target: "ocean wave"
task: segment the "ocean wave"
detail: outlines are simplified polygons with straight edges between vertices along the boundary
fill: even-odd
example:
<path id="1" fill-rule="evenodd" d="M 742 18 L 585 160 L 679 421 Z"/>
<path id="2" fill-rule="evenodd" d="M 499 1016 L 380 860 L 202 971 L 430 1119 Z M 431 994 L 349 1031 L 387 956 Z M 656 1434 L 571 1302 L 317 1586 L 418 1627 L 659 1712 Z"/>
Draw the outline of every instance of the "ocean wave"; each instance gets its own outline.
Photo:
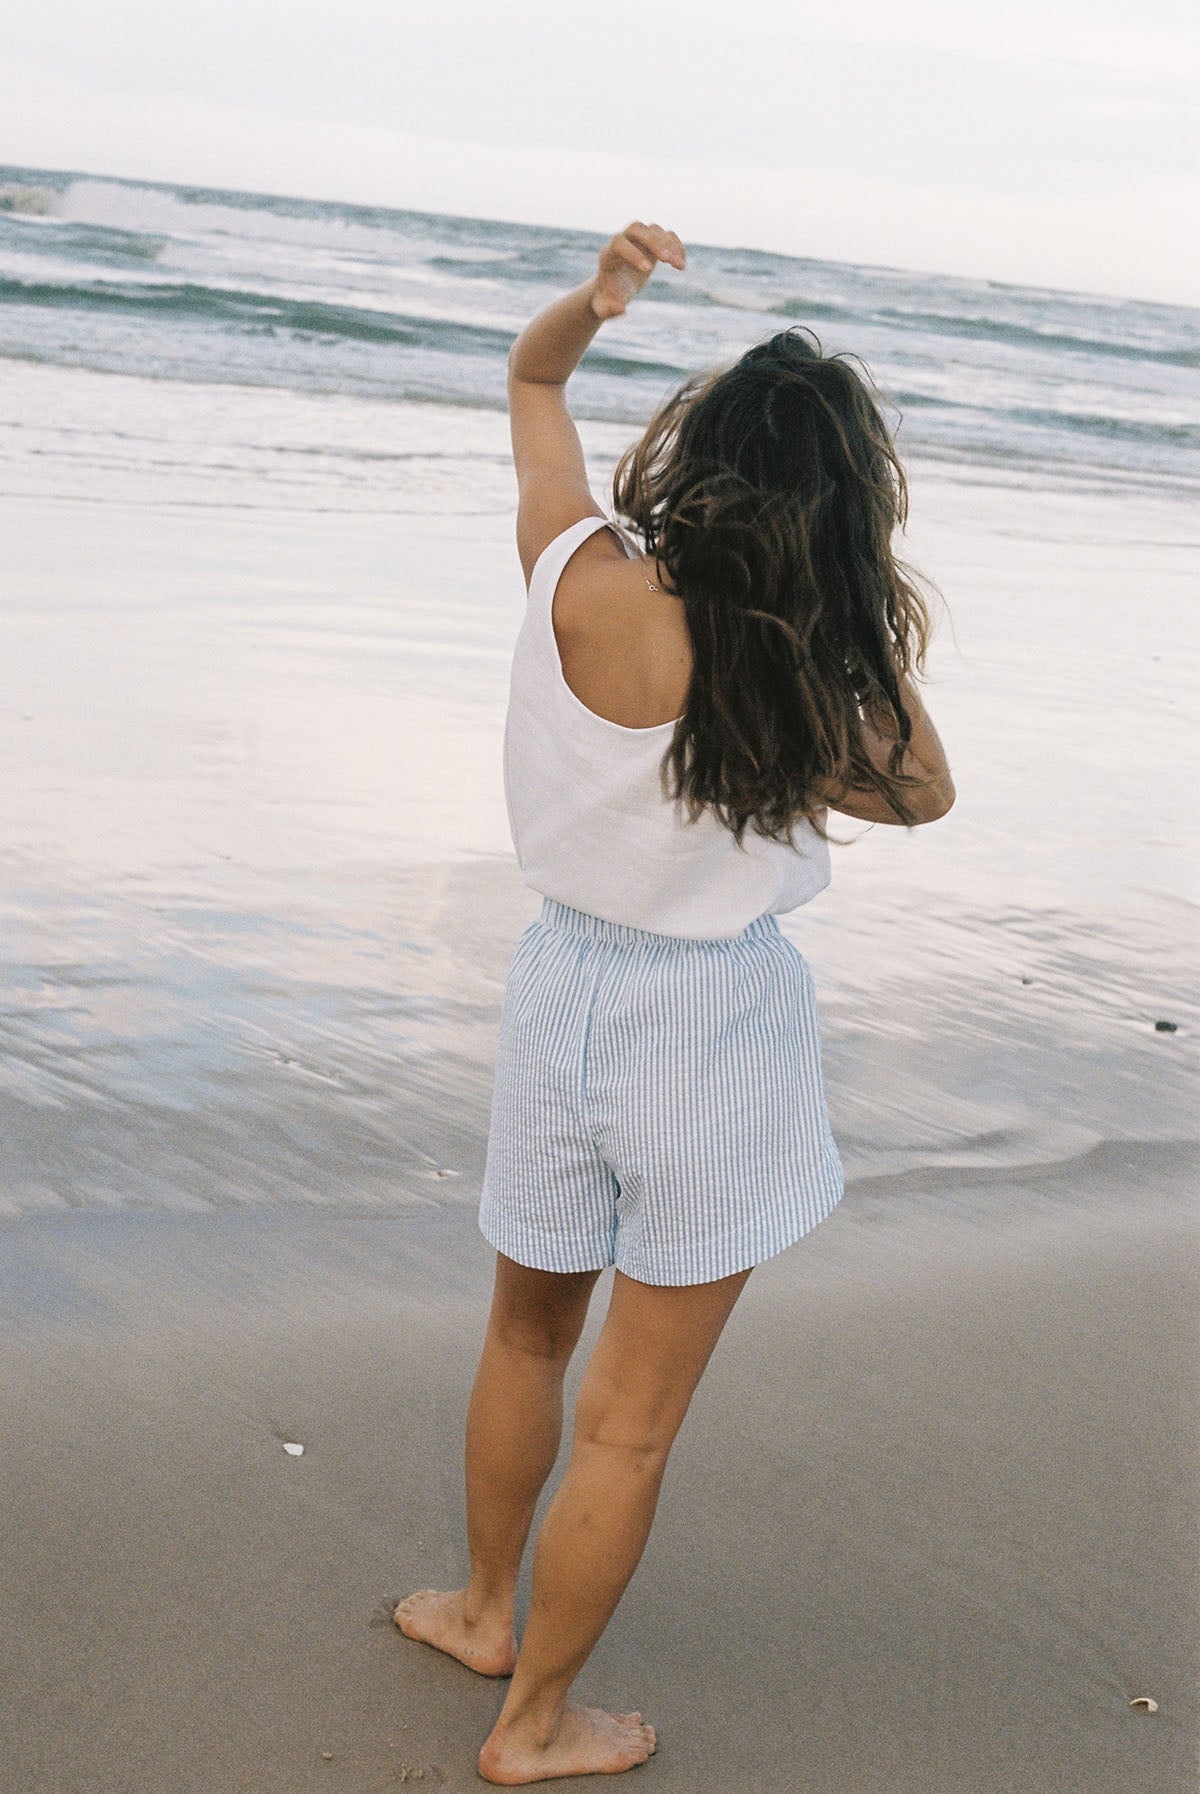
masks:
<path id="1" fill-rule="evenodd" d="M 771 314 L 799 322 L 815 321 L 842 322 L 848 319 L 863 319 L 863 311 L 846 304 L 840 304 L 803 298 L 794 298 L 781 301 L 769 301 L 766 308 Z"/>
<path id="2" fill-rule="evenodd" d="M 43 216 L 53 211 L 58 197 L 57 193 L 51 188 L 19 183 L 0 184 L 0 213 L 36 216 Z"/>
<path id="3" fill-rule="evenodd" d="M 1106 414 L 1071 412 L 1046 408 L 1013 406 L 996 415 L 1000 419 L 1036 429 L 1060 430 L 1075 435 L 1090 436 L 1114 442 L 1200 451 L 1200 426 L 1145 419 L 1134 419 Z"/>
<path id="4" fill-rule="evenodd" d="M 56 216 L 73 223 L 174 237 L 190 242 L 202 237 L 291 247 L 302 254 L 311 251 L 409 260 L 417 246 L 425 247 L 424 264 L 445 272 L 489 272 L 493 261 L 499 278 L 534 280 L 578 279 L 581 255 L 592 250 L 588 234 L 536 226 L 490 224 L 485 221 L 387 207 L 82 176 L 66 176 L 51 208 Z"/>
<path id="5" fill-rule="evenodd" d="M 1017 453 L 1018 446 L 1033 440 L 1044 442 L 1051 453 L 1057 440 L 1059 455 L 1073 442 L 1077 453 L 1081 439 L 1091 438 L 1130 447 L 1191 451 L 1200 451 L 1200 426 L 1145 418 L 1016 404 L 986 407 L 916 391 L 892 390 L 887 397 L 905 422 L 916 412 L 915 428 L 909 432 L 931 440 L 936 436 L 970 446 L 973 452 Z"/>
<path id="6" fill-rule="evenodd" d="M 293 333 L 298 336 L 443 349 L 487 355 L 506 354 L 515 333 L 464 321 L 399 314 L 370 308 L 287 297 L 248 290 L 224 289 L 193 283 L 91 281 L 75 283 L 40 282 L 0 279 L 0 305 L 19 305 L 94 313 L 163 316 L 251 334 Z"/>
<path id="7" fill-rule="evenodd" d="M 823 323 L 891 328 L 931 336 L 946 336 L 982 343 L 995 343 L 1059 354 L 1106 357 L 1192 370 L 1200 368 L 1200 335 L 1194 344 L 1177 343 L 1161 347 L 1137 337 L 1124 341 L 1093 333 L 1078 332 L 996 317 L 949 313 L 914 307 L 880 305 L 863 298 L 849 298 L 843 302 L 804 296 L 774 297 L 767 293 L 747 293 L 705 284 L 681 282 L 664 285 L 653 294 L 656 303 L 709 306 L 814 325 Z M 1172 319 L 1173 333 L 1178 337 L 1178 319 Z"/>
<path id="8" fill-rule="evenodd" d="M 1070 352 L 1082 355 L 1113 357 L 1192 369 L 1200 368 L 1200 343 L 1193 347 L 1177 346 L 1162 349 L 1136 340 L 1122 341 L 1104 337 L 1043 328 L 1006 319 L 975 317 L 895 307 L 882 307 L 867 314 L 872 320 L 959 338 L 1008 343 L 1022 347 L 1036 347 L 1052 353 Z"/>
<path id="9" fill-rule="evenodd" d="M 519 252 L 507 251 L 481 257 L 469 255 L 453 256 L 442 254 L 429 257 L 426 265 L 435 270 L 467 278 L 520 279 L 523 273 Z"/>
<path id="10" fill-rule="evenodd" d="M 0 211 L 0 249 L 11 247 L 21 253 L 36 248 L 49 252 L 53 260 L 65 263 L 74 261 L 103 266 L 118 266 L 154 262 L 160 257 L 169 240 L 166 236 L 117 229 L 113 227 L 61 223 L 57 218 L 47 222 L 44 215 L 35 222 L 24 216 L 9 216 Z M 42 233 L 35 244 L 31 239 L 34 232 Z"/>
<path id="11" fill-rule="evenodd" d="M 456 255 L 439 253 L 428 256 L 426 265 L 439 272 L 459 277 L 534 284 L 558 283 L 582 278 L 582 260 L 579 245 L 573 242 L 552 241 L 525 245 L 493 253 Z"/>
<path id="12" fill-rule="evenodd" d="M 379 208 L 348 206 L 197 188 L 181 188 L 89 177 L 69 177 L 50 210 L 67 224 L 194 242 L 198 239 L 223 238 L 253 244 L 271 243 L 292 246 L 300 252 L 333 248 L 369 256 L 396 251 L 397 221 L 404 216 Z"/>
<path id="13" fill-rule="evenodd" d="M 161 318 L 195 323 L 243 335 L 277 335 L 434 350 L 504 359 L 517 333 L 483 324 L 255 292 L 217 288 L 192 283 L 87 281 L 73 284 L 0 279 L 0 307 L 7 305 Z M 689 369 L 672 361 L 597 348 L 587 358 L 591 373 L 657 379 L 684 378 Z"/>

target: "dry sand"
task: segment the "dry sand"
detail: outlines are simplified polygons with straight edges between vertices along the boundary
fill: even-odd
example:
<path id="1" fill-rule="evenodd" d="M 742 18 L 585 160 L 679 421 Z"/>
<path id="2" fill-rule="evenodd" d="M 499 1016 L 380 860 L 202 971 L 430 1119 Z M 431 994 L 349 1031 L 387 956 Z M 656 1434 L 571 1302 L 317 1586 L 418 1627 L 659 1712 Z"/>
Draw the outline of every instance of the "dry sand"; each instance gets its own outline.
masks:
<path id="1" fill-rule="evenodd" d="M 660 1728 L 661 1750 L 633 1784 L 685 1794 L 1194 1794 L 1197 1783 L 1196 1329 L 1192 1152 L 1121 1145 L 1017 1180 L 946 1173 L 855 1185 L 827 1224 L 752 1277 L 678 1443 L 647 1558 L 578 1687 L 590 1701 L 640 1706 Z M 473 1758 L 503 1691 L 395 1631 L 386 1616 L 397 1595 L 461 1572 L 460 1429 L 491 1271 L 487 1250 L 461 1201 L 438 1212 L 286 1211 L 25 1216 L 0 1234 L 3 1406 L 0 1495 L 3 1535 L 0 1788 L 8 1794 L 382 1794 L 410 1781 L 455 1791 L 478 1787 Z M 1128 1705 L 1142 1694 L 1160 1703 L 1152 1718 Z"/>

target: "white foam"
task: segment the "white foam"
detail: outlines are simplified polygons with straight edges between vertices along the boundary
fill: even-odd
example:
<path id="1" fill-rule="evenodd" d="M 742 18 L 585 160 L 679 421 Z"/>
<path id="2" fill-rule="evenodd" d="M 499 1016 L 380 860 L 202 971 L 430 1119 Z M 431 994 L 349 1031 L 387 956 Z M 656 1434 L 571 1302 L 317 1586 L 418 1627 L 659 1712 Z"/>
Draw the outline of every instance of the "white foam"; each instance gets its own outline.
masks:
<path id="1" fill-rule="evenodd" d="M 192 240 L 214 236 L 233 237 L 259 243 L 269 242 L 339 251 L 351 250 L 404 261 L 424 256 L 430 247 L 406 233 L 334 215 L 298 216 L 276 210 L 269 199 L 256 196 L 252 204 L 243 206 L 207 200 L 189 200 L 163 188 L 82 176 L 73 181 L 54 206 L 55 215 L 67 221 Z"/>

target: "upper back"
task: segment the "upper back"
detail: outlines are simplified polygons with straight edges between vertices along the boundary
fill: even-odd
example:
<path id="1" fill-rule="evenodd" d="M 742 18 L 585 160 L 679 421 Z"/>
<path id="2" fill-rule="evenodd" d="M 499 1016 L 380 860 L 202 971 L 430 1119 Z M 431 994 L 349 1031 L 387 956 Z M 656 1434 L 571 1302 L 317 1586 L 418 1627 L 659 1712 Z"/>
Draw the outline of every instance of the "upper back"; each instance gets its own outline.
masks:
<path id="1" fill-rule="evenodd" d="M 692 671 L 692 647 L 682 600 L 662 588 L 652 563 L 623 550 L 611 529 L 599 529 L 576 549 L 563 570 L 554 593 L 551 613 L 555 640 L 564 679 L 578 700 L 602 719 L 630 729 L 654 728 L 676 720 L 684 710 Z"/>

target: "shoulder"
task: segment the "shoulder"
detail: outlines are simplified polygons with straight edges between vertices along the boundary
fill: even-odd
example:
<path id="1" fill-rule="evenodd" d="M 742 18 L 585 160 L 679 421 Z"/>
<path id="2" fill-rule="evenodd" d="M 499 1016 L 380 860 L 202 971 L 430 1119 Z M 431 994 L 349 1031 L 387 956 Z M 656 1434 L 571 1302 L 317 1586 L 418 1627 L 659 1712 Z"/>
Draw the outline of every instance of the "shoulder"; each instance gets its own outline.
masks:
<path id="1" fill-rule="evenodd" d="M 567 636 L 592 637 L 641 633 L 656 614 L 661 600 L 650 586 L 654 566 L 639 555 L 631 555 L 611 525 L 592 534 L 573 553 L 560 574 L 554 601 L 555 626 Z"/>

